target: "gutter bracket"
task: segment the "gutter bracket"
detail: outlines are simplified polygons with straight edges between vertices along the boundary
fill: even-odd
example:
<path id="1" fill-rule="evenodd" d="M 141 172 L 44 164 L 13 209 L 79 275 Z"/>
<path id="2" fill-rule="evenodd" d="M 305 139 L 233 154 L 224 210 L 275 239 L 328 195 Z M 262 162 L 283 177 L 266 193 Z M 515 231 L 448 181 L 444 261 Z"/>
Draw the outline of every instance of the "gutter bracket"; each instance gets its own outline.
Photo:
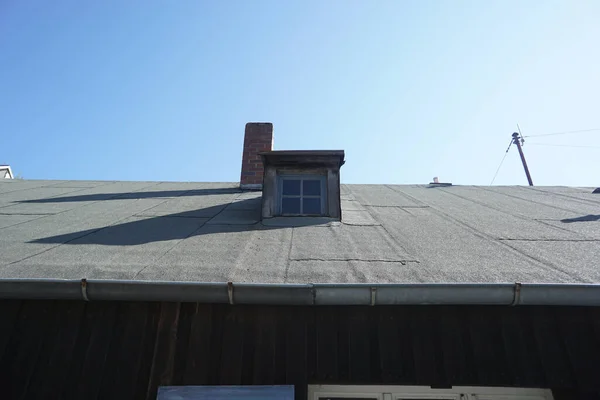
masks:
<path id="1" fill-rule="evenodd" d="M 233 293 L 233 283 L 231 282 L 227 282 L 227 286 L 228 294 L 229 304 L 232 305 L 234 304 Z"/>
<path id="2" fill-rule="evenodd" d="M 88 284 L 86 279 L 84 278 L 82 279 L 81 280 L 81 290 L 82 296 L 84 301 L 88 302 L 90 301 L 87 294 L 87 286 Z"/>
<path id="3" fill-rule="evenodd" d="M 371 287 L 370 290 L 370 304 L 371 306 L 375 306 L 376 302 L 377 287 Z"/>
<path id="4" fill-rule="evenodd" d="M 520 302 L 520 298 L 522 286 L 522 283 L 518 282 L 516 282 L 514 288 L 514 296 L 513 301 L 511 304 L 511 306 L 517 306 Z"/>

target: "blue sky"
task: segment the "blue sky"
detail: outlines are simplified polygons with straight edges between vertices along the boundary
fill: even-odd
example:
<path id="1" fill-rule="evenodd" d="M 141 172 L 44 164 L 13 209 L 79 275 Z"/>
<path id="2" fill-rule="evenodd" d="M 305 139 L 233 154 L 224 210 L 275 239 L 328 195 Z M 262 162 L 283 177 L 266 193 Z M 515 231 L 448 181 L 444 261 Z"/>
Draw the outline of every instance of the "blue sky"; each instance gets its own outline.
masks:
<path id="1" fill-rule="evenodd" d="M 519 1 L 403 1 L 399 0 L 287 1 L 40 1 L 0 1 L 0 163 L 10 163 L 15 172 L 29 179 L 158 180 L 187 181 L 239 181 L 244 124 L 249 121 L 273 121 L 276 149 L 345 149 L 347 162 L 342 169 L 343 183 L 428 183 L 434 175 L 457 184 L 489 185 L 518 122 L 524 135 L 600 128 L 600 50 L 600 1 Z M 574 148 L 533 145 L 537 143 L 600 146 L 600 131 L 526 139 L 524 149 L 535 185 L 600 185 L 600 148 Z M 494 184 L 527 184 L 515 147 L 511 149 Z"/>

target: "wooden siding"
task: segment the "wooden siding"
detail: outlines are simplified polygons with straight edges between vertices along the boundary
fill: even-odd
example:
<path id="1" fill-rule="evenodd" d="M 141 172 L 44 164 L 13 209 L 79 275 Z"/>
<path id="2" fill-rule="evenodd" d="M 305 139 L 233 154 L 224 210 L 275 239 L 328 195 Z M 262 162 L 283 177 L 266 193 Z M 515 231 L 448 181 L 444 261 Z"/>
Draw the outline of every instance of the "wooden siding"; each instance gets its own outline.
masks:
<path id="1" fill-rule="evenodd" d="M 404 307 L 295 307 L 211 305 L 187 303 L 43 301 L 0 301 L 0 381 L 6 399 L 154 399 L 160 385 L 258 385 L 295 384 L 296 399 L 306 399 L 307 383 L 426 385 L 441 387 L 465 385 L 536 387 L 552 387 L 557 398 L 600 398 L 600 308 L 567 307 L 416 306 Z"/>

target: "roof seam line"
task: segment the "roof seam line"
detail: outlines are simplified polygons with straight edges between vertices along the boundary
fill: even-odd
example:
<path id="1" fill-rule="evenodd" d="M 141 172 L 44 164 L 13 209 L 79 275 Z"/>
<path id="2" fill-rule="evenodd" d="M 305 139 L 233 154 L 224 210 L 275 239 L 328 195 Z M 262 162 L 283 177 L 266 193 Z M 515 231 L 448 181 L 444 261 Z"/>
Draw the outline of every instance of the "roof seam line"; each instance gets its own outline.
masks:
<path id="1" fill-rule="evenodd" d="M 394 263 L 399 263 L 406 266 L 406 263 L 420 263 L 420 261 L 415 259 L 392 260 L 380 259 L 375 259 L 353 258 L 291 258 L 290 261 L 312 261 L 335 262 L 341 262 L 354 261 L 371 262 Z"/>
<path id="2" fill-rule="evenodd" d="M 546 268 L 551 268 L 568 276 L 572 276 L 567 271 L 549 262 L 545 262 L 522 251 L 510 245 L 505 241 L 495 240 L 495 238 L 470 226 L 470 225 L 457 219 L 433 206 L 430 209 L 444 219 L 466 229 L 475 235 L 486 240 L 495 245 L 504 247 L 517 254 Z M 412 201 L 420 202 L 417 198 Z M 581 280 L 586 281 L 586 279 L 579 277 Z M 410 198 L 413 197 L 407 194 L 405 194 Z"/>
<path id="3" fill-rule="evenodd" d="M 153 263 L 158 263 L 158 261 L 171 251 L 183 241 L 190 237 L 203 227 L 210 219 L 207 219 L 197 228 L 185 237 L 181 239 L 168 249 L 163 252 Z M 135 273 L 132 279 L 134 279 L 146 269 L 152 265 L 152 263 L 149 263 Z M 163 204 L 169 201 L 171 199 L 164 199 L 166 200 L 150 208 L 151 209 Z M 174 197 L 180 197 L 187 193 L 194 191 L 192 190 L 183 191 L 180 195 Z M 142 211 L 145 212 L 149 210 L 149 209 Z"/>
<path id="4" fill-rule="evenodd" d="M 286 262 L 286 266 L 284 274 L 284 282 L 286 282 L 287 284 L 288 278 L 290 265 L 292 260 L 291 256 L 293 244 L 294 231 L 294 227 L 291 227 L 291 231 L 290 244 L 288 249 L 288 253 Z"/>
<path id="5" fill-rule="evenodd" d="M 542 223 L 533 219 L 527 218 L 522 215 L 512 213 L 504 210 L 500 208 L 489 205 L 474 199 L 469 198 L 447 190 L 440 188 L 441 191 L 446 193 L 457 197 L 470 202 L 477 204 L 483 207 L 491 209 L 503 214 L 505 214 L 523 221 L 533 221 Z M 551 225 L 545 224 L 552 230 L 565 231 L 563 228 L 558 227 Z M 572 231 L 566 231 L 568 232 L 577 235 L 581 235 Z"/>

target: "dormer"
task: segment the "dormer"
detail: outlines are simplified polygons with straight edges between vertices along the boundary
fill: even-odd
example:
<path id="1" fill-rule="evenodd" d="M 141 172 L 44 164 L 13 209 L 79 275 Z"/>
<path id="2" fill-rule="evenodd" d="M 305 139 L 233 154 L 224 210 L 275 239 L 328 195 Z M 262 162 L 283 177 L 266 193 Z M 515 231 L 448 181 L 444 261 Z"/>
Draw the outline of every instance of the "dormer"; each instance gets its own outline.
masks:
<path id="1" fill-rule="evenodd" d="M 260 153 L 261 158 L 264 169 L 262 200 L 262 219 L 280 216 L 292 217 L 305 216 L 329 217 L 341 220 L 340 190 L 340 168 L 344 163 L 344 150 L 305 150 L 303 151 L 269 151 Z"/>

